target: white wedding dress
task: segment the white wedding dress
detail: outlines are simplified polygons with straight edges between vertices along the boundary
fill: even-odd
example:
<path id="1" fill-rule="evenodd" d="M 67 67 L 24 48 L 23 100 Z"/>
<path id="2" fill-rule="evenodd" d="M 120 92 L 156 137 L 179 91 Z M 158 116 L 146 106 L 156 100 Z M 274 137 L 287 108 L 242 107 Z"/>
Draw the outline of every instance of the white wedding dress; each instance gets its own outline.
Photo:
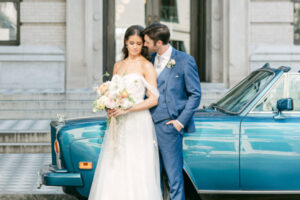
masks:
<path id="1" fill-rule="evenodd" d="M 160 181 L 160 175 L 158 149 L 154 125 L 149 110 L 141 110 L 143 111 L 132 112 L 118 117 L 116 125 L 116 132 L 117 137 L 113 138 L 106 132 L 95 173 L 89 197 L 89 200 L 162 200 Z M 129 74 L 124 76 L 114 75 L 111 81 L 116 81 L 121 82 L 126 85 L 127 90 L 137 104 L 144 100 L 146 89 L 147 89 L 157 96 L 159 95 L 158 91 L 147 82 L 142 75 L 136 74 Z"/>

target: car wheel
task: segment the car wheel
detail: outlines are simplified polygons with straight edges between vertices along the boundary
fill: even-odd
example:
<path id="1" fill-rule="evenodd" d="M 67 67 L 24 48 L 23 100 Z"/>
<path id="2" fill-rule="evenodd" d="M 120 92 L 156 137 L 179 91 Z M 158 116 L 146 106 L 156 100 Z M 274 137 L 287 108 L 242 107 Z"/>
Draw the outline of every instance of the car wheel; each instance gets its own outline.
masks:
<path id="1" fill-rule="evenodd" d="M 201 200 L 194 187 L 190 180 L 184 172 L 184 178 L 185 196 L 185 200 Z M 166 174 L 164 172 L 162 176 L 163 195 L 163 200 L 170 200 L 170 194 L 169 196 L 170 189 L 168 183 L 168 179 Z"/>
<path id="2" fill-rule="evenodd" d="M 185 196 L 185 200 L 201 200 L 191 181 L 185 173 L 184 174 L 184 180 Z"/>
<path id="3" fill-rule="evenodd" d="M 80 195 L 74 187 L 70 187 L 70 186 L 68 187 L 63 187 L 63 192 L 67 194 L 75 197 L 79 200 L 87 200 L 89 199 L 85 197 L 81 195 Z"/>

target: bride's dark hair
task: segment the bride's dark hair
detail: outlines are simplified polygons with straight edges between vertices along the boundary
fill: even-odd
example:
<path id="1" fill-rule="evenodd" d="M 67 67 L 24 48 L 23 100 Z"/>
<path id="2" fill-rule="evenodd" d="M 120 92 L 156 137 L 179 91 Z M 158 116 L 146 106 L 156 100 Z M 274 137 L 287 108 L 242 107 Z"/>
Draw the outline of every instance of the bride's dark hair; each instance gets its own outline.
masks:
<path id="1" fill-rule="evenodd" d="M 142 26 L 138 25 L 132 25 L 126 30 L 124 38 L 124 45 L 122 49 L 124 59 L 128 57 L 128 50 L 126 46 L 126 43 L 130 36 L 135 35 L 140 36 L 143 42 L 143 44 L 144 46 L 144 33 L 143 35 L 144 28 Z M 143 48 L 142 46 L 141 55 L 148 59 L 149 59 L 149 55 L 148 50 L 147 48 L 143 46 Z"/>

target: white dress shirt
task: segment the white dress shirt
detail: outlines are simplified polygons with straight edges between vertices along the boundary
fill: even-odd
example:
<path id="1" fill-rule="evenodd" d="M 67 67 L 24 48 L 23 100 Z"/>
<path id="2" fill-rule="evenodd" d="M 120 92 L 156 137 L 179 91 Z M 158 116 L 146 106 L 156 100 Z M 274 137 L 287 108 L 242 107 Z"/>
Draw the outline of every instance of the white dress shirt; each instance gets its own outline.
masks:
<path id="1" fill-rule="evenodd" d="M 154 64 L 154 66 L 155 67 L 157 74 L 158 77 L 159 75 L 163 70 L 166 66 L 169 61 L 170 61 L 172 52 L 172 47 L 170 44 L 169 46 L 166 52 L 165 52 L 161 55 L 160 56 L 157 52 L 155 59 Z"/>

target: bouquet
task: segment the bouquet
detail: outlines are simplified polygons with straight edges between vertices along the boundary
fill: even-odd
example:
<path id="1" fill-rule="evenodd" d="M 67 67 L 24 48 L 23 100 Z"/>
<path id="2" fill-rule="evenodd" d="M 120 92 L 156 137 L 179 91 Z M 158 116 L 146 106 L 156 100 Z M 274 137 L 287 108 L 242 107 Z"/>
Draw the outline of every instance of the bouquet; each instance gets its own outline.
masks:
<path id="1" fill-rule="evenodd" d="M 135 103 L 134 99 L 131 97 L 129 93 L 125 83 L 118 79 L 113 79 L 112 81 L 108 81 L 103 83 L 99 86 L 94 87 L 94 90 L 97 94 L 97 99 L 94 101 L 93 106 L 93 112 L 96 112 L 100 110 L 109 109 L 121 108 L 122 109 L 127 109 L 133 106 Z M 109 130 L 109 136 L 113 142 L 113 146 L 112 144 L 113 149 L 112 153 L 113 153 L 117 150 L 118 146 L 117 124 L 117 120 L 115 117 L 111 117 L 111 119 L 108 119 L 109 127 L 108 132 Z"/>
<path id="2" fill-rule="evenodd" d="M 112 81 L 108 81 L 103 83 L 99 86 L 95 86 L 94 90 L 97 94 L 97 99 L 94 101 L 93 106 L 93 112 L 96 112 L 100 110 L 109 109 L 121 108 L 122 109 L 127 109 L 133 106 L 135 103 L 134 99 L 131 97 L 126 87 L 125 88 L 125 84 L 120 81 L 116 81 L 115 79 Z"/>

